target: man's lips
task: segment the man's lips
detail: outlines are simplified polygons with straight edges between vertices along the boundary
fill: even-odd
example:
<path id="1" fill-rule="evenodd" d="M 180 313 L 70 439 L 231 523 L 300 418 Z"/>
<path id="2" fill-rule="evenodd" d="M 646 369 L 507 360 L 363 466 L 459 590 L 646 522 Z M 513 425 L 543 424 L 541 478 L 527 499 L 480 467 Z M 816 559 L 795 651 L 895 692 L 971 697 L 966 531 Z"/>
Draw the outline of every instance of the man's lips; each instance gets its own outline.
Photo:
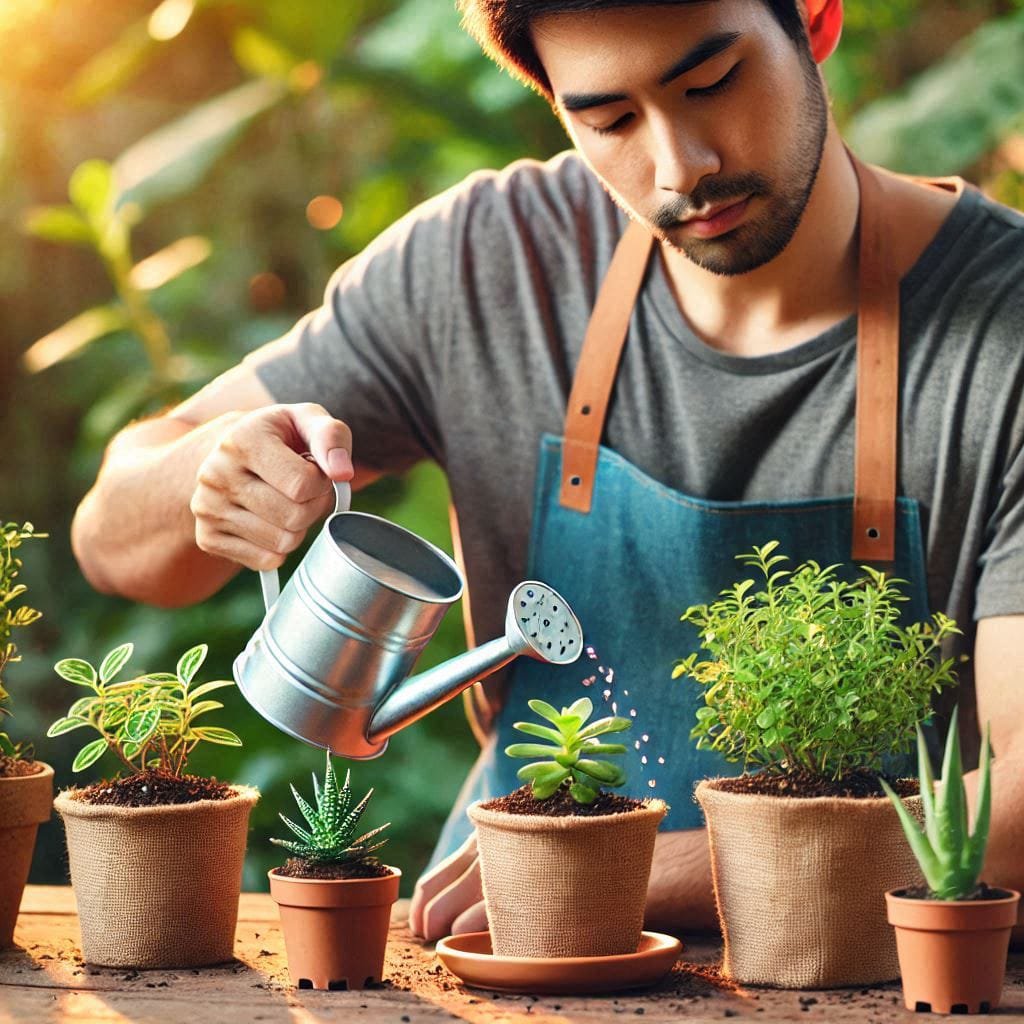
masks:
<path id="1" fill-rule="evenodd" d="M 747 210 L 751 197 L 749 196 L 742 200 L 714 208 L 705 215 L 696 216 L 680 223 L 680 228 L 686 232 L 700 238 L 711 238 L 730 230 L 740 221 Z"/>

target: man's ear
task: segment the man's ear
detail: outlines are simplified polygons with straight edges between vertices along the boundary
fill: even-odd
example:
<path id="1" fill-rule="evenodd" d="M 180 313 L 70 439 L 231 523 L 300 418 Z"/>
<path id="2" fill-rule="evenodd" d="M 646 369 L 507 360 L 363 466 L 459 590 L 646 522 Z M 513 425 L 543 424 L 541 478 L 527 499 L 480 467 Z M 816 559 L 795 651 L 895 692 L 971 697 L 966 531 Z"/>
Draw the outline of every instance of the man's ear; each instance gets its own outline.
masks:
<path id="1" fill-rule="evenodd" d="M 842 0 L 805 0 L 804 7 L 812 55 L 816 63 L 821 64 L 833 53 L 840 39 L 843 20 Z"/>

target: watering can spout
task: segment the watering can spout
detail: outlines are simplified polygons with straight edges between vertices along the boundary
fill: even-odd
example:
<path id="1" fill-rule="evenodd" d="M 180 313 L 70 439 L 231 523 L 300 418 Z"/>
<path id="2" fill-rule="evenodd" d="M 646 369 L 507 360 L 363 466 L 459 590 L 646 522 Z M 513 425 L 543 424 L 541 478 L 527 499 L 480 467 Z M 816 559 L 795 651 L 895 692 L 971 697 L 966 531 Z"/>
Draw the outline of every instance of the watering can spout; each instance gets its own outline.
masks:
<path id="1" fill-rule="evenodd" d="M 505 636 L 497 638 L 398 684 L 385 698 L 373 714 L 366 733 L 367 740 L 373 744 L 379 743 L 459 694 L 471 685 L 506 665 L 521 654 L 556 664 L 570 664 L 578 659 L 583 649 L 582 629 L 573 611 L 560 595 L 545 584 L 535 581 L 525 581 L 517 586 L 510 596 L 506 613 Z"/>

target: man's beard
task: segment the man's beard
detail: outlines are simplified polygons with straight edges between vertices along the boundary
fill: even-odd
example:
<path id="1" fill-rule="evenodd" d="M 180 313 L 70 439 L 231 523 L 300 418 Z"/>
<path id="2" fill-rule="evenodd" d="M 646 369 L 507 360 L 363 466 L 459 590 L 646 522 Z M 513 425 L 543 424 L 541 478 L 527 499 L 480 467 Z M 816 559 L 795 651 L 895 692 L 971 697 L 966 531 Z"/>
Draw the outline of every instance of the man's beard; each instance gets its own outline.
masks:
<path id="1" fill-rule="evenodd" d="M 691 195 L 681 195 L 662 206 L 646 219 L 656 237 L 707 271 L 722 276 L 731 276 L 747 273 L 769 262 L 783 251 L 794 235 L 807 205 L 821 164 L 828 124 L 828 107 L 816 66 L 805 41 L 800 46 L 807 97 L 806 118 L 789 160 L 777 181 L 755 171 L 731 177 L 714 177 L 701 182 Z M 707 207 L 743 201 L 747 196 L 764 198 L 766 208 L 762 214 L 717 237 L 707 239 L 683 237 L 679 223 Z"/>

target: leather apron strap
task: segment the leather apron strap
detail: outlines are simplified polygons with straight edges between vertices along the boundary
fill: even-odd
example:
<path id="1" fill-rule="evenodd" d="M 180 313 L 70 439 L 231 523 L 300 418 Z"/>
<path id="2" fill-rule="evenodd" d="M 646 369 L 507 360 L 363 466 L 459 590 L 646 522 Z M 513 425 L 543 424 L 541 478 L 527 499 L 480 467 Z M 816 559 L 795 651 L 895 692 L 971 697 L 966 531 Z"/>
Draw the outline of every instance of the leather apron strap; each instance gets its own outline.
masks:
<path id="1" fill-rule="evenodd" d="M 884 178 L 851 155 L 861 189 L 859 221 L 859 287 L 853 536 L 852 561 L 892 561 L 894 557 L 896 480 L 898 429 L 899 280 L 891 265 L 887 225 L 895 220 L 887 216 Z M 590 512 L 599 447 L 630 319 L 655 240 L 643 225 L 631 221 L 617 246 L 590 319 L 570 395 L 565 421 L 560 505 L 584 513 Z"/>

